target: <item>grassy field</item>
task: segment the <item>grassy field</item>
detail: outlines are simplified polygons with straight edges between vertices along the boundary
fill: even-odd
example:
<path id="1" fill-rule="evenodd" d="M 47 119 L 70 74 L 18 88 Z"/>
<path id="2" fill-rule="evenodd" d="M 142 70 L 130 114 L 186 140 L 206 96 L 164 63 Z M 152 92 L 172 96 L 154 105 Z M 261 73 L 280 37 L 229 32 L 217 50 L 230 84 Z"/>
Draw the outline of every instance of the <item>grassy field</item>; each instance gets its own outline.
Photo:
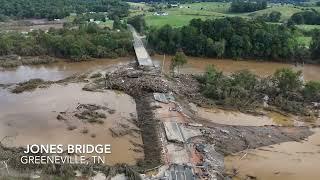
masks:
<path id="1" fill-rule="evenodd" d="M 111 29 L 113 28 L 113 20 L 108 20 L 110 19 L 106 20 L 106 22 L 102 22 L 98 25 L 102 27 L 107 27 Z"/>
<path id="2" fill-rule="evenodd" d="M 296 25 L 298 28 L 304 30 L 309 31 L 315 29 L 320 29 L 320 25 Z"/>
<path id="3" fill-rule="evenodd" d="M 166 16 L 158 16 L 151 12 L 147 12 L 145 17 L 146 21 L 149 26 L 162 26 L 166 24 L 168 24 L 174 27 L 179 27 L 188 24 L 191 19 L 198 18 L 202 19 L 213 18 L 218 18 L 230 16 L 235 16 L 235 14 L 230 14 L 229 15 L 228 10 L 230 6 L 230 3 L 210 2 L 204 2 L 200 3 L 184 4 L 179 7 L 164 10 L 164 12 L 166 12 L 169 14 Z M 243 14 L 238 14 L 239 17 Z"/>
<path id="4" fill-rule="evenodd" d="M 271 4 L 269 8 L 262 10 L 250 13 L 249 12 L 249 16 L 253 17 L 260 16 L 264 14 L 268 14 L 272 12 L 273 11 L 277 11 L 281 13 L 281 21 L 283 22 L 287 20 L 294 14 L 302 11 L 302 7 L 298 7 L 293 5 L 287 4 L 289 5 L 285 5 Z"/>
<path id="5" fill-rule="evenodd" d="M 312 39 L 312 37 L 304 36 L 298 36 L 300 37 L 296 37 L 296 40 L 301 44 L 307 47 L 309 47 Z"/>
<path id="6" fill-rule="evenodd" d="M 229 13 L 230 3 L 218 2 L 202 2 L 200 3 L 183 4 L 179 7 L 167 9 L 163 10 L 169 14 L 166 16 L 158 16 L 151 12 L 143 11 L 139 10 L 139 8 L 134 8 L 136 9 L 131 11 L 132 15 L 141 14 L 145 14 L 146 16 L 145 18 L 148 25 L 151 26 L 156 26 L 158 27 L 167 24 L 171 25 L 175 27 L 179 27 L 187 24 L 191 19 L 198 18 L 204 19 L 213 18 L 231 17 L 238 16 L 246 18 L 253 18 L 261 15 L 270 13 L 273 11 L 277 11 L 282 13 L 281 21 L 284 22 L 290 18 L 293 14 L 304 10 L 306 8 L 287 4 L 283 5 L 277 4 L 270 4 L 268 8 L 266 9 L 249 13 Z M 148 5 L 144 4 L 140 4 L 143 9 L 147 9 Z M 139 3 L 135 3 L 131 6 L 135 7 L 139 7 Z M 311 7 L 309 8 L 313 8 L 315 7 Z M 316 10 L 318 7 L 315 8 Z"/>

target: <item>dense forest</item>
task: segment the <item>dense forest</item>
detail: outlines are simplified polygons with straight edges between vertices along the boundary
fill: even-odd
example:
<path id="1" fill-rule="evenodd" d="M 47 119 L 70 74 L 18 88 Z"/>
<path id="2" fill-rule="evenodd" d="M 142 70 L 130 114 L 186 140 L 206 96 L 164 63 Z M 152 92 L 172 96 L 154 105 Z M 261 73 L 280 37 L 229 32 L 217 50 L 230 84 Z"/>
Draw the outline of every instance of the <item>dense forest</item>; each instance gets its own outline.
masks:
<path id="1" fill-rule="evenodd" d="M 268 59 L 282 61 L 303 61 L 310 58 L 310 51 L 305 47 L 299 44 L 296 40 L 292 30 L 284 25 L 270 24 L 257 20 L 249 20 L 238 17 L 231 18 L 225 18 L 210 20 L 192 19 L 190 24 L 181 28 L 172 28 L 169 24 L 158 29 L 150 29 L 148 36 L 149 45 L 156 51 L 160 53 L 174 54 L 177 50 L 182 49 L 187 55 L 194 56 L 199 56 L 225 58 L 232 58 L 236 59 L 243 58 Z M 312 49 L 311 47 L 312 54 L 318 54 L 320 46 L 319 38 L 314 35 Z"/>
<path id="2" fill-rule="evenodd" d="M 265 1 L 255 1 L 257 2 L 247 1 L 236 0 L 231 2 L 230 12 L 238 13 L 251 12 L 257 11 L 259 10 L 266 9 L 267 7 L 267 2 Z"/>
<path id="3" fill-rule="evenodd" d="M 128 55 L 129 52 L 132 52 L 132 37 L 130 32 L 126 31 L 122 31 L 118 32 L 106 29 L 101 29 L 94 23 L 90 23 L 86 24 L 80 25 L 78 29 L 50 29 L 48 33 L 46 33 L 40 30 L 31 32 L 27 36 L 20 33 L 0 33 L 0 55 L 8 55 L 15 54 L 23 56 L 31 56 L 48 55 L 57 57 L 68 58 L 75 60 L 80 60 L 92 57 L 97 58 L 124 56 Z"/>
<path id="4" fill-rule="evenodd" d="M 292 15 L 289 21 L 290 21 L 296 24 L 301 24 L 316 25 L 320 25 L 320 13 L 316 11 L 302 11 L 304 12 L 299 12 Z"/>
<path id="5" fill-rule="evenodd" d="M 17 18 L 46 18 L 50 20 L 56 19 L 60 19 L 70 15 L 70 13 L 78 13 L 78 14 L 86 12 L 108 12 L 108 16 L 112 19 L 116 16 L 123 17 L 128 15 L 129 6 L 127 3 L 120 0 L 0 0 L 0 16 L 7 16 Z"/>
<path id="6" fill-rule="evenodd" d="M 316 102 L 320 101 L 320 82 L 314 81 L 310 81 L 305 84 L 301 79 L 301 71 L 296 72 L 290 69 L 282 69 L 278 70 L 270 77 L 260 79 L 255 75 L 248 71 L 241 71 L 234 73 L 230 76 L 227 76 L 213 67 L 209 67 L 203 75 L 198 76 L 198 79 L 201 84 L 201 92 L 207 97 L 213 100 L 216 104 L 240 109 L 241 110 L 254 109 L 263 105 L 263 100 L 268 101 L 268 104 L 279 108 L 284 111 L 296 114 L 308 115 L 312 115 L 312 112 L 308 111 L 308 106 L 312 106 L 312 102 Z"/>

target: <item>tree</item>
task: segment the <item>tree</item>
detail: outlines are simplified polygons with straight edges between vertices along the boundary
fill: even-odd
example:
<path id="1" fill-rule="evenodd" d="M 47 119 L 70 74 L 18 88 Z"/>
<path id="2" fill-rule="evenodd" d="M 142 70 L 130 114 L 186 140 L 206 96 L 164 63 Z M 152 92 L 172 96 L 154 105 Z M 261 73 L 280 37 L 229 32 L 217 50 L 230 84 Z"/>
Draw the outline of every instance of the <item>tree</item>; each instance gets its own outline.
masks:
<path id="1" fill-rule="evenodd" d="M 128 19 L 128 24 L 130 24 L 138 31 L 136 32 L 143 33 L 144 33 L 147 27 L 145 20 L 143 15 L 136 15 L 138 16 L 134 16 Z"/>
<path id="2" fill-rule="evenodd" d="M 235 1 L 232 1 L 230 9 L 231 12 L 241 13 L 244 12 L 251 12 L 259 10 L 266 9 L 267 7 L 267 2 L 265 1 L 259 1 L 255 2 L 247 1 L 233 0 Z"/>
<path id="3" fill-rule="evenodd" d="M 269 21 L 272 22 L 279 22 L 281 17 L 281 13 L 277 11 L 272 11 L 269 15 Z"/>
<path id="4" fill-rule="evenodd" d="M 307 100 L 316 102 L 320 101 L 320 82 L 318 81 L 311 81 L 307 82 L 304 88 L 303 92 L 304 96 Z"/>
<path id="5" fill-rule="evenodd" d="M 7 16 L 24 19 L 25 18 L 46 18 L 50 20 L 61 19 L 70 15 L 70 13 L 76 12 L 78 14 L 86 13 L 91 12 L 107 12 L 110 19 L 116 16 L 120 17 L 124 17 L 128 15 L 129 11 L 129 4 L 123 1 L 117 0 L 63 0 L 0 0 L 0 14 Z"/>
<path id="6" fill-rule="evenodd" d="M 312 38 L 312 41 L 310 47 L 311 52 L 313 60 L 314 59 L 320 59 L 320 32 L 319 30 L 315 32 Z"/>
<path id="7" fill-rule="evenodd" d="M 292 15 L 290 19 L 291 20 L 295 22 L 297 24 L 304 24 L 315 25 L 319 25 L 320 23 L 320 16 L 319 12 L 315 11 L 302 11 L 304 12 L 299 12 Z"/>
<path id="8" fill-rule="evenodd" d="M 177 52 L 175 56 L 172 58 L 171 63 L 171 69 L 174 77 L 175 73 L 174 72 L 175 70 L 176 67 L 178 69 L 178 73 L 180 73 L 180 68 L 187 63 L 187 59 L 185 55 L 182 51 L 178 51 L 180 52 Z"/>
<path id="9" fill-rule="evenodd" d="M 295 37 L 294 31 L 287 27 L 282 25 L 265 23 L 264 21 L 248 20 L 237 17 L 231 18 L 208 19 L 204 21 L 200 19 L 192 20 L 189 25 L 184 26 L 180 28 L 173 28 L 169 24 L 157 29 L 154 28 L 149 31 L 147 40 L 150 46 L 160 53 L 175 54 L 178 49 L 182 49 L 185 54 L 189 56 L 223 57 L 226 58 L 250 58 L 269 59 L 283 61 L 291 61 L 293 62 L 307 56 L 309 51 L 308 49 L 300 48 L 298 49 L 299 43 Z M 300 53 L 295 53 L 297 49 Z"/>
<path id="10" fill-rule="evenodd" d="M 273 82 L 275 85 L 279 90 L 281 94 L 286 95 L 290 93 L 290 92 L 294 92 L 298 91 L 302 88 L 303 82 L 301 78 L 302 74 L 302 71 L 295 72 L 291 69 L 287 68 L 283 68 L 276 71 L 273 77 Z"/>

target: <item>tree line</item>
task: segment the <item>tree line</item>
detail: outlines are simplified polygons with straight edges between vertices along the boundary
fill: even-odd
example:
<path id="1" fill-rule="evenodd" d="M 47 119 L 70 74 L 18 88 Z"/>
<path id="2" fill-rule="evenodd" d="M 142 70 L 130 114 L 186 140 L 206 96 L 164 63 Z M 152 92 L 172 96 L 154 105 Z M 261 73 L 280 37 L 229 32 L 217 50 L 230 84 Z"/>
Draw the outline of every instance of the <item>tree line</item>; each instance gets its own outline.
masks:
<path id="1" fill-rule="evenodd" d="M 268 14 L 266 13 L 257 17 L 257 19 L 268 22 L 279 22 L 281 18 L 281 14 L 282 15 L 280 12 L 276 11 L 272 11 L 272 12 Z"/>
<path id="2" fill-rule="evenodd" d="M 7 33 L 0 33 L 0 55 L 7 55 L 16 54 L 22 56 L 35 56 L 46 55 L 72 59 L 76 61 L 93 57 L 94 58 L 114 58 L 120 56 L 126 56 L 133 51 L 132 44 L 132 34 L 128 31 L 121 31 L 119 32 L 107 29 L 101 29 L 94 23 L 80 24 L 78 29 L 70 29 L 66 28 L 60 29 L 50 29 L 47 33 L 41 30 L 33 31 L 27 35 L 13 32 Z"/>
<path id="3" fill-rule="evenodd" d="M 238 13 L 251 12 L 257 11 L 259 10 L 266 9 L 267 7 L 267 2 L 265 1 L 257 1 L 255 2 L 251 1 L 247 1 L 235 0 L 231 2 L 230 12 Z"/>
<path id="4" fill-rule="evenodd" d="M 65 0 L 0 0 L 0 17 L 5 16 L 17 18 L 46 18 L 50 20 L 59 19 L 63 18 L 70 15 L 70 13 L 75 13 L 79 14 L 87 12 L 108 12 L 109 17 L 112 19 L 116 16 L 121 17 L 127 16 L 129 11 L 129 6 L 126 2 L 119 0 Z"/>
<path id="5" fill-rule="evenodd" d="M 245 70 L 236 72 L 229 76 L 224 75 L 221 71 L 219 71 L 212 66 L 210 66 L 204 74 L 197 77 L 197 78 L 201 85 L 201 91 L 203 95 L 213 100 L 215 104 L 230 107 L 236 108 L 240 110 L 250 110 L 262 107 L 265 102 L 282 110 L 288 112 L 301 115 L 318 115 L 313 111 L 308 110 L 315 110 L 312 103 L 320 101 L 320 82 L 316 81 L 311 81 L 304 83 L 301 79 L 301 71 L 296 72 L 286 68 L 277 70 L 272 76 L 265 78 L 259 78 L 250 72 Z"/>
<path id="6" fill-rule="evenodd" d="M 275 61 L 285 61 L 289 62 L 302 61 L 306 59 L 310 59 L 310 54 L 318 54 L 320 46 L 319 38 L 314 35 L 312 48 L 310 50 L 302 45 L 300 45 L 291 29 L 284 25 L 270 24 L 257 20 L 249 20 L 238 17 L 202 20 L 200 19 L 195 19 L 191 20 L 189 25 L 178 28 L 173 28 L 168 25 L 166 25 L 160 28 L 152 28 L 150 29 L 147 37 L 149 46 L 157 52 L 160 53 L 174 54 L 178 49 L 182 49 L 186 55 L 193 56 L 215 57 L 222 58 L 231 58 L 236 59 L 245 58 L 249 59 L 253 58 L 258 59 L 267 59 Z M 319 58 L 319 55 L 315 55 L 315 59 Z"/>
<path id="7" fill-rule="evenodd" d="M 289 20 L 295 24 L 301 24 L 316 25 L 320 25 L 320 13 L 314 10 L 310 11 L 306 11 L 300 12 L 293 14 Z"/>

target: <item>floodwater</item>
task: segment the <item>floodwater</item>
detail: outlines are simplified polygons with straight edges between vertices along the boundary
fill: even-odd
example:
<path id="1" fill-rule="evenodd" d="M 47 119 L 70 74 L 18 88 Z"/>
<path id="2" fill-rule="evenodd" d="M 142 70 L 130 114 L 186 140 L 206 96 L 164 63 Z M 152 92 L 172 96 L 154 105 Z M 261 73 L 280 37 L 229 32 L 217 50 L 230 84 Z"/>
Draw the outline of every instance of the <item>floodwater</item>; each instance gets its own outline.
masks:
<path id="1" fill-rule="evenodd" d="M 45 80 L 59 80 L 77 73 L 83 73 L 92 70 L 105 68 L 109 66 L 134 61 L 134 57 L 123 57 L 125 58 L 109 59 L 99 59 L 74 63 L 69 63 L 64 61 L 60 61 L 52 64 L 31 66 L 21 66 L 11 69 L 0 69 L 0 84 L 16 83 L 25 81 L 36 78 L 41 78 Z M 261 76 L 267 76 L 273 74 L 278 68 L 290 67 L 298 70 L 302 70 L 305 80 L 320 80 L 320 65 L 311 65 L 307 64 L 303 66 L 296 67 L 290 64 L 269 62 L 245 61 L 222 60 L 203 58 L 188 57 L 188 63 L 180 69 L 181 73 L 203 73 L 208 65 L 215 65 L 220 70 L 228 74 L 240 70 L 247 69 Z M 163 56 L 157 55 L 152 57 L 155 64 L 159 66 L 163 66 Z M 164 64 L 164 70 L 169 71 L 170 62 L 171 56 L 166 56 L 166 60 Z"/>
<path id="2" fill-rule="evenodd" d="M 25 81 L 36 78 L 40 78 L 44 80 L 60 80 L 75 74 L 87 72 L 91 70 L 102 69 L 113 65 L 130 62 L 134 58 L 130 57 L 124 57 L 126 58 L 108 59 L 98 59 L 89 61 L 75 62 L 66 62 L 61 60 L 55 63 L 43 65 L 27 66 L 20 66 L 16 68 L 8 69 L 4 69 L 6 70 L 0 68 L 0 84 L 16 83 Z"/>
<path id="3" fill-rule="evenodd" d="M 6 136 L 10 136 L 2 142 L 9 147 L 25 146 L 29 144 L 86 144 L 111 144 L 111 149 L 112 153 L 105 156 L 108 164 L 122 163 L 135 164 L 137 158 L 143 158 L 143 153 L 132 151 L 135 147 L 131 142 L 142 144 L 141 136 L 137 134 L 134 136 L 128 135 L 121 137 L 112 137 L 109 128 L 117 126 L 118 123 L 123 123 L 129 125 L 133 128 L 136 128 L 134 124 L 128 121 L 133 114 L 136 115 L 136 106 L 132 97 L 122 93 L 112 91 L 100 92 L 92 92 L 82 91 L 83 84 L 76 84 L 72 83 L 64 86 L 55 84 L 45 89 L 37 89 L 32 92 L 26 92 L 19 94 L 13 94 L 4 89 L 0 89 L 0 139 Z M 115 114 L 106 114 L 107 118 L 104 120 L 104 124 L 95 124 L 85 123 L 77 119 L 69 121 L 58 121 L 56 117 L 61 112 L 71 112 L 75 110 L 79 103 L 84 104 L 91 104 L 104 105 L 115 110 Z M 68 131 L 68 125 L 76 126 L 76 130 Z M 86 134 L 81 132 L 85 127 L 90 131 Z"/>
<path id="4" fill-rule="evenodd" d="M 218 70 L 222 71 L 227 74 L 241 70 L 245 69 L 249 70 L 257 75 L 265 77 L 273 74 L 277 69 L 284 68 L 292 68 L 296 70 L 301 70 L 303 73 L 304 79 L 308 81 L 311 80 L 320 80 L 320 65 L 316 65 L 306 64 L 304 66 L 300 66 L 296 67 L 291 64 L 271 62 L 247 61 L 239 61 L 224 59 L 220 59 L 192 57 L 187 57 L 188 63 L 181 68 L 180 73 L 190 73 L 195 74 L 204 72 L 209 65 L 214 65 Z M 161 67 L 164 65 L 164 70 L 169 72 L 170 62 L 173 56 L 165 56 L 165 62 L 163 55 L 156 55 L 152 57 L 155 64 Z"/>
<path id="5" fill-rule="evenodd" d="M 287 142 L 279 144 L 246 151 L 239 153 L 234 156 L 229 156 L 225 158 L 225 163 L 227 171 L 232 172 L 232 169 L 237 169 L 238 175 L 233 179 L 245 179 L 249 176 L 255 177 L 260 180 L 300 180 L 304 179 L 313 180 L 318 180 L 320 177 L 320 173 L 319 169 L 320 165 L 320 129 L 312 129 L 315 133 L 306 140 L 301 142 Z"/>
<path id="6" fill-rule="evenodd" d="M 285 116 L 275 112 L 265 112 L 265 115 L 254 115 L 242 113 L 237 111 L 233 111 L 223 110 L 215 108 L 205 108 L 197 107 L 197 115 L 202 118 L 206 119 L 211 122 L 213 122 L 219 124 L 233 125 L 248 126 L 263 126 L 267 125 L 290 126 L 294 126 L 294 125 L 298 126 L 303 125 L 303 122 L 299 121 L 297 117 L 291 115 L 289 116 Z"/>

